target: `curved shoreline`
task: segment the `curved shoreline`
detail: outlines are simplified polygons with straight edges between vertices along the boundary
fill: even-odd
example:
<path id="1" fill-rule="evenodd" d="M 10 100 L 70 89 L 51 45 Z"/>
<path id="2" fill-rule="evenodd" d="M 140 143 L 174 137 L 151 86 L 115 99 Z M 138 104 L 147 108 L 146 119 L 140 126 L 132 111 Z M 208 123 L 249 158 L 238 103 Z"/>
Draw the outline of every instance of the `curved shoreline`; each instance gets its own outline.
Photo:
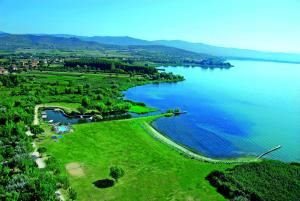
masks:
<path id="1" fill-rule="evenodd" d="M 198 153 L 196 153 L 179 144 L 162 134 L 158 131 L 148 122 L 144 122 L 141 126 L 147 133 L 156 139 L 165 144 L 173 148 L 188 157 L 201 161 L 213 163 L 243 163 L 256 162 L 261 161 L 255 157 L 243 158 L 223 159 L 216 159 L 207 157 Z"/>

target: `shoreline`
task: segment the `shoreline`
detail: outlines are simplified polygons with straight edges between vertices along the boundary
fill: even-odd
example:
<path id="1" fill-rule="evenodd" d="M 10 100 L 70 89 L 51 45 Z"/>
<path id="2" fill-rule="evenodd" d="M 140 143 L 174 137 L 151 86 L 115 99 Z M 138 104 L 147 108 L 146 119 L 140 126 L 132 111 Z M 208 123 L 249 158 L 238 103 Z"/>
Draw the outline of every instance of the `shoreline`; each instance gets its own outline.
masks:
<path id="1" fill-rule="evenodd" d="M 261 160 L 253 156 L 251 157 L 240 157 L 236 158 L 218 159 L 211 158 L 195 152 L 190 150 L 182 145 L 179 144 L 174 141 L 161 133 L 151 125 L 151 122 L 144 122 L 144 123 L 140 125 L 146 132 L 154 138 L 165 144 L 184 155 L 192 159 L 194 159 L 205 162 L 216 163 L 228 163 L 226 164 L 233 163 L 242 163 L 257 162 Z"/>

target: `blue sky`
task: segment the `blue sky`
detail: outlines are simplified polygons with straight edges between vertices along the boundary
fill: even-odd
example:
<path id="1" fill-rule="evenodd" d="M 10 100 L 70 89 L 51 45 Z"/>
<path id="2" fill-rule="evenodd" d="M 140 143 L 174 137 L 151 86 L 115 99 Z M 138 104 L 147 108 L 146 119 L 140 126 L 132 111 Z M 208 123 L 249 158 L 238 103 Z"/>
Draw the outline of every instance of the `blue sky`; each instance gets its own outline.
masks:
<path id="1" fill-rule="evenodd" d="M 91 36 L 96 35 L 129 36 L 150 40 L 161 39 L 179 39 L 194 42 L 201 42 L 221 46 L 285 52 L 300 52 L 300 0 L 295 0 L 0 0 L 0 31 L 12 33 L 59 33 Z"/>

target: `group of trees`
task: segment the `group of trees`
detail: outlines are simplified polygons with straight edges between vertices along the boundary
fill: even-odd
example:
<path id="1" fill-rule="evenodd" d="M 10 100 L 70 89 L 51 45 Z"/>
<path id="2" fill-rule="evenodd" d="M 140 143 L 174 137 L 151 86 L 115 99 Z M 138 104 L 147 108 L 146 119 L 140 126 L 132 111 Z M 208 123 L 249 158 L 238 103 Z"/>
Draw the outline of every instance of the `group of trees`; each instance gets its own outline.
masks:
<path id="1" fill-rule="evenodd" d="M 27 114 L 25 119 L 22 114 L 28 113 L 22 109 L 24 108 L 6 105 L 2 105 L 0 132 L 1 151 L 0 152 L 0 194 L 1 200 L 55 200 L 56 183 L 56 176 L 46 170 L 42 170 L 38 169 L 32 157 L 31 159 L 30 153 L 32 150 L 31 140 L 25 135 L 26 125 L 30 124 L 31 119 Z"/>
<path id="2" fill-rule="evenodd" d="M 228 62 L 223 62 L 225 61 L 219 58 L 215 57 L 216 58 L 210 58 L 199 60 L 193 60 L 195 59 L 188 60 L 184 60 L 183 63 L 186 64 L 190 64 L 197 65 L 203 68 L 229 68 L 234 67 Z"/>
<path id="3" fill-rule="evenodd" d="M 154 67 L 138 65 L 134 65 L 126 63 L 124 63 L 120 61 L 105 59 L 84 58 L 80 59 L 78 59 L 66 60 L 64 66 L 68 68 L 75 68 L 79 70 L 99 70 L 111 72 L 121 72 L 143 74 L 154 74 L 158 72 Z"/>
<path id="4" fill-rule="evenodd" d="M 176 75 L 170 72 L 169 73 L 165 72 L 160 72 L 162 73 L 150 74 L 151 75 L 146 74 L 143 76 L 147 79 L 154 80 L 159 80 L 175 82 L 184 80 L 184 77 L 180 75 Z"/>
<path id="5" fill-rule="evenodd" d="M 1 86 L 8 87 L 13 87 L 17 86 L 23 82 L 24 80 L 24 79 L 18 76 L 14 75 L 9 75 L 5 76 L 0 76 L 0 88 Z"/>
<path id="6" fill-rule="evenodd" d="M 237 200 L 244 201 L 287 201 L 285 200 L 296 201 L 300 199 L 300 163 L 293 163 L 289 164 L 278 161 L 264 161 L 257 163 L 249 163 L 236 166 L 235 167 L 224 172 L 214 171 L 205 178 L 210 182 L 212 186 L 216 187 L 218 192 L 225 196 L 226 198 L 237 201 Z"/>
<path id="7" fill-rule="evenodd" d="M 104 115 L 108 115 L 121 114 L 127 112 L 132 105 L 130 102 L 127 102 L 122 100 L 118 100 L 107 98 L 107 97 L 103 100 L 102 101 L 98 100 L 92 100 L 87 96 L 83 96 L 81 103 L 81 107 L 79 108 L 78 108 L 81 113 L 85 113 L 88 110 L 97 110 L 99 114 Z"/>
<path id="8" fill-rule="evenodd" d="M 61 172 L 59 169 L 60 166 L 54 165 L 51 166 L 51 160 L 48 161 L 50 165 L 43 169 L 39 169 L 30 154 L 33 150 L 32 143 L 32 139 L 25 134 L 29 127 L 33 133 L 38 134 L 42 132 L 41 128 L 37 126 L 32 126 L 34 107 L 36 99 L 29 96 L 22 96 L 18 97 L 1 97 L 0 111 L 0 200 L 16 200 L 29 201 L 34 200 L 39 201 L 50 200 L 57 200 L 55 192 L 59 186 L 66 186 L 63 184 L 68 183 L 66 177 L 62 177 Z M 19 79 L 23 82 L 27 81 L 25 78 L 13 75 L 14 76 L 2 76 L 1 79 L 6 87 L 10 87 L 12 91 L 20 84 Z M 7 98 L 7 102 L 2 100 Z M 3 85 L 0 89 L 4 89 Z"/>
<path id="9" fill-rule="evenodd" d="M 34 108 L 34 103 L 60 102 L 60 101 L 73 103 L 76 102 L 81 103 L 81 105 L 78 109 L 82 114 L 92 110 L 93 112 L 98 111 L 97 113 L 106 116 L 125 113 L 128 111 L 132 104 L 123 100 L 123 99 L 118 98 L 122 95 L 119 88 L 119 83 L 114 81 L 108 81 L 104 85 L 97 83 L 97 86 L 93 85 L 87 80 L 81 80 L 79 77 L 80 82 L 68 81 L 61 80 L 61 82 L 57 81 L 42 81 L 43 77 L 41 75 L 41 78 L 37 76 L 33 77 L 28 76 L 26 81 L 25 79 L 19 84 L 12 86 L 14 90 L 10 90 L 10 96 L 23 96 L 23 98 L 20 102 L 19 100 L 14 103 L 22 107 L 27 107 L 31 103 Z M 9 76 L 16 80 L 15 76 Z M 23 77 L 21 78 L 16 78 L 21 80 L 25 78 Z M 37 129 L 31 128 L 35 131 Z M 28 102 L 24 101 L 28 99 Z"/>

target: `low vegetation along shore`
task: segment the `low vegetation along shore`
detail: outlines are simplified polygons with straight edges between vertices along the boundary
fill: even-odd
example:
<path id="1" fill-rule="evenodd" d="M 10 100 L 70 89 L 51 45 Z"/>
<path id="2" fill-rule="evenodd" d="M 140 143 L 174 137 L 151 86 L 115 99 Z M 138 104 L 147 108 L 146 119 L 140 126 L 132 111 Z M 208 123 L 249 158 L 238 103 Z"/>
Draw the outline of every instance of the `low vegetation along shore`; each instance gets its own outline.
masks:
<path id="1" fill-rule="evenodd" d="M 40 107 L 59 107 L 69 114 L 89 114 L 103 117 L 131 112 L 142 113 L 155 111 L 155 108 L 149 108 L 142 104 L 124 100 L 122 91 L 134 86 L 150 83 L 181 81 L 182 77 L 170 74 L 155 72 L 126 72 L 126 68 L 121 72 L 101 70 L 91 73 L 79 73 L 75 66 L 74 72 L 50 72 L 32 71 L 15 75 L 0 76 L 0 103 L 1 107 L 0 120 L 1 153 L 0 179 L 0 191 L 1 199 L 8 200 L 54 200 L 58 199 L 85 200 L 224 200 L 283 200 L 295 200 L 288 195 L 293 186 L 292 194 L 300 198 L 300 167 L 298 163 L 289 164 L 273 161 L 247 159 L 221 160 L 210 159 L 194 153 L 170 140 L 152 128 L 149 123 L 158 118 L 168 118 L 164 114 L 152 116 L 120 120 L 106 121 L 72 125 L 73 132 L 64 134 L 62 138 L 55 141 L 50 137 L 54 134 L 47 122 L 40 121 L 38 113 Z M 45 165 L 39 168 L 36 162 L 36 157 L 31 156 L 31 152 L 38 152 Z M 281 195 L 265 196 L 269 188 L 280 189 Z M 273 185 L 270 177 L 277 178 L 281 185 Z M 34 140 L 37 147 L 31 146 Z M 112 70 L 114 64 L 110 63 Z"/>

